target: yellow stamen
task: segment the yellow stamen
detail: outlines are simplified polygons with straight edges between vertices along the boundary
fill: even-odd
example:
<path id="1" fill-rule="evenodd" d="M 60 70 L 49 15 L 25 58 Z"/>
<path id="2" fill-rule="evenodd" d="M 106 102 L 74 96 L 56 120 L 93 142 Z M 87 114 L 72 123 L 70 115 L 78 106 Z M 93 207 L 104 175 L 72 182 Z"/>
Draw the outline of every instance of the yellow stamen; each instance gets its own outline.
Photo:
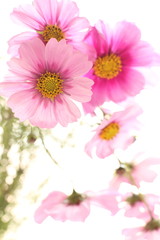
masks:
<path id="1" fill-rule="evenodd" d="M 37 81 L 36 89 L 41 93 L 43 97 L 45 97 L 49 98 L 53 100 L 57 95 L 63 92 L 63 84 L 62 86 L 63 81 L 58 73 L 53 73 L 47 72 L 43 74 L 42 74 L 38 80 Z"/>
<path id="2" fill-rule="evenodd" d="M 118 134 L 120 127 L 118 123 L 113 122 L 111 123 L 101 130 L 101 132 L 99 136 L 104 140 L 110 140 L 112 139 Z"/>
<path id="3" fill-rule="evenodd" d="M 122 70 L 122 65 L 121 58 L 118 56 L 114 54 L 111 54 L 106 56 L 97 58 L 93 66 L 95 75 L 97 75 L 99 77 L 104 78 L 111 79 L 117 76 Z"/>
<path id="4" fill-rule="evenodd" d="M 52 38 L 56 38 L 58 42 L 59 41 L 61 41 L 59 40 L 64 39 L 64 34 L 60 28 L 58 26 L 54 25 L 47 25 L 43 31 L 41 33 L 44 41 L 47 42 Z"/>

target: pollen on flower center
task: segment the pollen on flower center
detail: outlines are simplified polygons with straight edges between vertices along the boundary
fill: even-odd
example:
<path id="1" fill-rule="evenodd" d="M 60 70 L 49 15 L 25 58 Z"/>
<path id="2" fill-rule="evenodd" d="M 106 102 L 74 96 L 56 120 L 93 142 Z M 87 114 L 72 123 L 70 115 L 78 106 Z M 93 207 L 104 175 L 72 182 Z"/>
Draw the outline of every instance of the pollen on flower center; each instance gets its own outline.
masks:
<path id="1" fill-rule="evenodd" d="M 102 139 L 106 140 L 110 140 L 112 139 L 118 134 L 119 130 L 120 127 L 118 123 L 113 122 L 111 123 L 101 130 L 100 135 L 99 135 Z"/>
<path id="2" fill-rule="evenodd" d="M 62 86 L 63 81 L 58 73 L 53 73 L 47 72 L 43 74 L 42 74 L 38 80 L 37 81 L 36 89 L 41 93 L 43 97 L 45 97 L 49 98 L 53 100 L 57 95 L 63 92 L 63 84 Z"/>
<path id="3" fill-rule="evenodd" d="M 122 62 L 120 57 L 114 54 L 110 54 L 103 57 L 98 57 L 95 62 L 93 67 L 95 75 L 97 75 L 99 77 L 104 78 L 111 79 L 117 76 L 122 70 Z"/>
<path id="4" fill-rule="evenodd" d="M 56 38 L 58 42 L 59 41 L 61 41 L 59 40 L 64 39 L 64 34 L 60 28 L 58 26 L 54 25 L 47 25 L 41 34 L 42 34 L 43 39 L 46 43 L 47 42 L 52 38 Z"/>

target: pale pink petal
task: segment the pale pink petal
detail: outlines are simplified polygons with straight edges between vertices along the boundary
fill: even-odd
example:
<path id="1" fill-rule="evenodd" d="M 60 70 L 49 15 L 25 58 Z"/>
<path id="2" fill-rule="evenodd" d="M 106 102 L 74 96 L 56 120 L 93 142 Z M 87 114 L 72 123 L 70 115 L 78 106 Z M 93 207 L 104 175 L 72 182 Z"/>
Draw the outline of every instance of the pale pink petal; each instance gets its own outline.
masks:
<path id="1" fill-rule="evenodd" d="M 40 73 L 44 73 L 45 67 L 45 57 L 44 59 L 45 53 L 45 46 L 43 42 L 38 38 L 34 38 L 34 39 L 28 41 L 22 44 L 19 50 L 20 57 L 27 63 L 31 66 L 34 71 L 40 75 Z"/>
<path id="2" fill-rule="evenodd" d="M 30 89 L 32 88 L 32 84 L 28 82 L 20 82 L 22 83 L 16 82 L 3 82 L 1 83 L 0 84 L 0 94 L 4 96 L 9 97 L 18 91 L 18 92 L 22 90 Z"/>
<path id="3" fill-rule="evenodd" d="M 103 158 L 104 158 L 110 155 L 114 152 L 114 149 L 110 147 L 106 140 L 101 140 L 103 141 L 99 141 L 96 147 L 96 153 L 98 157 Z"/>
<path id="4" fill-rule="evenodd" d="M 16 93 L 11 96 L 8 101 L 8 106 L 12 109 L 15 114 L 15 117 L 17 117 L 21 120 L 20 121 L 28 120 L 27 119 L 33 116 L 39 105 L 40 100 L 39 95 L 38 97 L 35 89 L 27 89 L 29 90 L 24 90 Z"/>
<path id="5" fill-rule="evenodd" d="M 73 18 L 78 15 L 79 11 L 79 10 L 75 2 L 68 1 L 62 0 L 59 3 L 58 1 L 58 6 L 57 17 L 58 21 L 57 22 L 58 26 L 59 26 L 63 29 L 67 27 L 68 27 L 68 25 Z"/>
<path id="6" fill-rule="evenodd" d="M 68 23 L 68 29 L 65 35 L 65 36 L 68 41 L 69 42 L 78 41 L 82 41 L 84 38 L 86 34 L 86 32 L 81 30 L 83 29 L 83 30 L 89 27 L 89 23 L 87 19 L 86 18 L 78 17 L 76 18 L 74 18 L 70 23 L 69 25 Z"/>
<path id="7" fill-rule="evenodd" d="M 64 85 L 65 93 L 71 96 L 71 98 L 80 102 L 88 102 L 91 98 L 92 93 L 91 88 L 93 81 L 91 79 L 82 77 L 77 77 L 79 78 L 69 79 L 69 80 L 67 79 L 65 80 Z"/>
<path id="8" fill-rule="evenodd" d="M 12 56 L 16 56 L 18 55 L 18 51 L 20 46 L 22 43 L 35 37 L 38 37 L 38 34 L 35 32 L 23 32 L 25 33 L 21 33 L 11 38 L 8 42 L 9 47 L 8 49 L 8 53 L 12 55 Z"/>
<path id="9" fill-rule="evenodd" d="M 74 50 L 71 46 L 67 45 L 65 40 L 60 40 L 62 41 L 58 42 L 54 39 L 49 39 L 51 40 L 47 43 L 46 48 L 45 55 L 48 68 L 49 71 L 51 68 L 55 68 L 58 72 L 61 72 L 63 78 L 64 75 L 66 79 L 67 78 L 72 77 L 76 77 L 84 74 L 89 71 L 92 66 L 92 64 L 85 55 L 79 52 Z M 54 55 L 52 51 L 52 50 L 54 46 L 54 50 L 55 48 Z"/>
<path id="10" fill-rule="evenodd" d="M 55 104 L 55 116 L 57 120 L 61 125 L 65 127 L 68 123 L 72 122 L 77 121 L 77 120 L 80 116 L 81 115 L 79 110 L 78 107 L 68 98 L 64 96 L 66 95 L 60 96 L 56 97 Z"/>
<path id="11" fill-rule="evenodd" d="M 106 191 L 101 191 L 103 192 L 99 192 L 98 194 L 91 198 L 91 203 L 93 203 L 98 206 L 106 209 L 110 211 L 113 215 L 117 213 L 119 211 L 117 199 L 116 200 L 117 196 L 117 193 L 110 192 Z"/>
<path id="12" fill-rule="evenodd" d="M 57 16 L 57 1 L 53 0 L 45 0 L 45 4 L 43 0 L 34 0 L 34 5 L 38 12 L 42 17 L 45 21 L 45 23 L 49 25 L 54 24 L 52 25 L 56 24 Z"/>
<path id="13" fill-rule="evenodd" d="M 43 30 L 45 25 L 46 25 L 45 19 L 40 15 L 32 5 L 24 5 L 23 7 L 21 6 L 18 8 L 13 10 L 11 16 L 14 21 L 17 21 L 18 19 L 18 22 L 26 25 L 31 28 L 35 30 Z"/>
<path id="14" fill-rule="evenodd" d="M 35 126 L 38 126 L 42 128 L 50 128 L 54 127 L 57 123 L 57 120 L 55 114 L 55 103 L 50 100 L 46 98 L 44 98 L 40 97 L 42 98 L 41 102 L 40 102 L 38 107 L 34 114 L 30 119 L 31 124 Z"/>

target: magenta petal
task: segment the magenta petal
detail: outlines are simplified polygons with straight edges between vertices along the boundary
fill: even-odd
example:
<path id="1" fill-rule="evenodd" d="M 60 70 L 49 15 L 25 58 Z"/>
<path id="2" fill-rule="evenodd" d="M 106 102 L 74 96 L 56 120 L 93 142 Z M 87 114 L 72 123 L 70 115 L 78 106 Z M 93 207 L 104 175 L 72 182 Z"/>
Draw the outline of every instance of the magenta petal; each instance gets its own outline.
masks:
<path id="1" fill-rule="evenodd" d="M 140 39 L 141 35 L 140 31 L 136 26 L 135 24 L 123 21 L 118 23 L 117 23 L 116 27 L 113 33 L 113 39 L 112 43 L 111 50 L 113 53 L 121 54 L 124 51 L 126 51 L 131 47 L 136 44 Z"/>

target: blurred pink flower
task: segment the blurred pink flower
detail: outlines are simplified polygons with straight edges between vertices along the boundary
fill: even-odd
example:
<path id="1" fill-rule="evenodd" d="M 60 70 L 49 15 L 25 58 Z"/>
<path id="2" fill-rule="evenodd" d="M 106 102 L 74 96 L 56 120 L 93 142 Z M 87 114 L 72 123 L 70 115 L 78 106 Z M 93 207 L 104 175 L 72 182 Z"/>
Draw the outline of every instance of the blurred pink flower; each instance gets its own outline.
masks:
<path id="1" fill-rule="evenodd" d="M 125 237 L 125 240 L 159 240 L 160 238 L 160 220 L 154 219 L 152 219 L 146 223 L 145 226 L 141 227 L 134 228 L 130 229 L 124 229 L 123 232 L 122 232 Z"/>
<path id="2" fill-rule="evenodd" d="M 68 220 L 73 221 L 83 221 L 87 218 L 90 213 L 90 205 L 93 204 L 103 208 L 107 209 L 113 214 L 117 213 L 118 209 L 117 198 L 116 200 L 117 195 L 118 194 L 109 192 L 105 191 L 102 191 L 97 193 L 87 192 L 83 194 L 80 194 L 73 190 L 72 194 L 68 196 L 65 194 L 61 192 L 56 191 L 49 194 L 47 198 L 43 200 L 40 207 L 36 210 L 35 215 L 35 220 L 37 223 L 41 223 L 49 216 L 50 216 L 56 220 L 64 221 Z"/>
<path id="3" fill-rule="evenodd" d="M 46 45 L 37 37 L 22 44 L 19 50 L 20 58 L 12 58 L 9 64 L 11 75 L 7 77 L 5 82 L 0 83 L 0 93 L 5 96 L 9 96 L 8 105 L 20 120 L 20 121 L 29 120 L 34 125 L 43 128 L 52 128 L 58 123 L 65 127 L 68 123 L 76 121 L 81 115 L 79 109 L 71 100 L 72 99 L 81 102 L 89 101 L 92 93 L 91 88 L 93 81 L 87 78 L 81 76 L 91 68 L 92 64 L 88 61 L 87 56 L 73 49 L 73 46 L 67 45 L 65 39 L 59 42 L 55 39 L 51 39 Z"/>
<path id="4" fill-rule="evenodd" d="M 127 217 L 134 217 L 146 220 L 147 221 L 149 221 L 151 216 L 149 215 L 152 214 L 152 217 L 156 217 L 155 213 L 154 215 L 155 206 L 160 204 L 160 197 L 156 195 L 152 194 L 148 194 L 142 195 L 144 194 L 137 194 L 129 193 L 122 197 L 124 202 L 125 200 L 126 204 L 123 209 L 124 209 L 125 213 L 123 214 Z M 150 213 L 148 212 L 149 210 L 150 212 Z"/>
<path id="5" fill-rule="evenodd" d="M 93 68 L 88 72 L 86 76 L 94 80 L 94 84 L 92 88 L 93 94 L 90 102 L 83 104 L 84 109 L 86 113 L 94 111 L 95 107 L 102 105 L 106 101 L 111 100 L 115 102 L 119 102 L 124 100 L 130 96 L 132 97 L 138 94 L 144 87 L 146 81 L 144 77 L 140 71 L 139 72 L 140 67 L 146 67 L 160 63 L 160 57 L 154 52 L 152 48 L 148 43 L 141 40 L 141 34 L 139 29 L 133 24 L 125 21 L 117 23 L 117 24 L 114 30 L 112 30 L 100 20 L 97 25 L 91 28 L 85 38 L 86 46 L 86 54 L 88 54 L 90 58 L 93 62 Z"/>
<path id="6" fill-rule="evenodd" d="M 150 182 L 154 182 L 152 181 L 156 178 L 157 174 L 156 172 L 150 169 L 152 165 L 156 165 L 160 164 L 160 159 L 158 158 L 148 158 L 140 162 L 137 161 L 136 157 L 134 157 L 132 161 L 124 163 L 122 163 L 120 167 L 116 169 L 115 174 L 109 185 L 110 185 L 110 188 L 113 189 L 117 190 L 119 188 L 120 184 L 124 182 L 136 185 L 139 189 L 141 181 Z"/>
<path id="7" fill-rule="evenodd" d="M 135 129 L 139 129 L 140 125 L 140 124 L 137 119 L 138 115 L 142 112 L 141 108 L 135 105 L 127 107 L 125 110 L 117 112 L 116 112 L 111 116 L 109 120 L 104 119 L 100 125 L 96 130 L 96 133 L 94 137 L 86 144 L 85 149 L 86 153 L 91 157 L 92 149 L 96 147 L 96 153 L 98 157 L 103 158 L 104 158 L 114 153 L 114 150 L 118 148 L 125 149 L 132 143 L 134 142 L 134 138 L 132 135 L 132 131 Z"/>
<path id="8" fill-rule="evenodd" d="M 9 53 L 14 55 L 16 54 L 20 44 L 25 41 L 31 39 L 35 37 L 39 37 L 41 39 L 46 43 L 52 38 L 56 38 L 58 41 L 64 39 L 70 44 L 77 48 L 82 44 L 82 40 L 85 34 L 85 29 L 87 30 L 89 26 L 89 22 L 86 18 L 78 17 L 79 13 L 79 10 L 75 2 L 62 0 L 58 2 L 57 0 L 34 0 L 33 5 L 25 5 L 13 10 L 13 12 L 11 15 L 13 19 L 25 25 L 35 31 L 25 32 L 17 35 L 10 39 L 9 44 Z"/>

